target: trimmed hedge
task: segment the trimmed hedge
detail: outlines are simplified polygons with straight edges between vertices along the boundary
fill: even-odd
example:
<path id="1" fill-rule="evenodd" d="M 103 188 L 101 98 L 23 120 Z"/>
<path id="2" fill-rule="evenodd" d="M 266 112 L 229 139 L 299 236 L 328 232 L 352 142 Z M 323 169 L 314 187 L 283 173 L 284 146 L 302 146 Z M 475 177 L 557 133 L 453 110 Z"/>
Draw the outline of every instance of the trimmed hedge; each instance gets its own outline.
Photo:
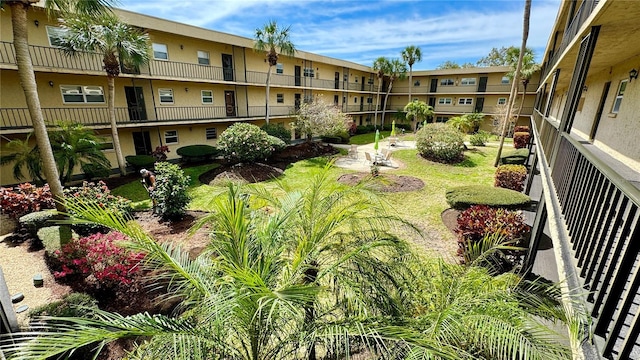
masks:
<path id="1" fill-rule="evenodd" d="M 53 225 L 49 221 L 53 220 L 57 213 L 56 210 L 45 210 L 31 213 L 23 216 L 19 218 L 19 222 L 21 226 L 25 227 L 33 236 L 37 236 L 38 230 L 44 227 Z"/>
<path id="2" fill-rule="evenodd" d="M 525 148 L 529 142 L 530 138 L 530 136 L 529 132 L 515 132 L 514 135 L 514 148 L 518 149 Z"/>
<path id="3" fill-rule="evenodd" d="M 524 165 L 527 160 L 529 156 L 529 149 L 525 148 L 517 149 L 506 153 L 501 156 L 501 164 L 507 164 Z"/>
<path id="4" fill-rule="evenodd" d="M 532 201 L 529 196 L 513 190 L 482 185 L 472 185 L 453 188 L 446 192 L 446 197 L 447 201 L 452 208 L 461 209 L 465 209 L 473 205 L 485 205 L 493 207 L 499 207 L 516 209 L 525 207 Z"/>
<path id="5" fill-rule="evenodd" d="M 521 165 L 500 165 L 496 170 L 495 177 L 494 186 L 513 190 L 521 192 L 524 188 L 524 182 L 526 178 L 527 174 L 527 170 L 525 166 Z"/>
<path id="6" fill-rule="evenodd" d="M 521 132 L 525 132 L 530 133 L 530 129 L 529 126 L 515 126 L 514 129 L 514 133 Z"/>
<path id="7" fill-rule="evenodd" d="M 218 155 L 219 151 L 216 147 L 204 144 L 199 145 L 194 145 L 184 146 L 177 149 L 176 152 L 185 162 L 193 161 L 197 161 L 208 160 Z"/>
<path id="8" fill-rule="evenodd" d="M 130 155 L 125 157 L 126 162 L 127 162 L 137 170 L 144 168 L 152 168 L 156 161 L 155 157 L 148 155 Z"/>

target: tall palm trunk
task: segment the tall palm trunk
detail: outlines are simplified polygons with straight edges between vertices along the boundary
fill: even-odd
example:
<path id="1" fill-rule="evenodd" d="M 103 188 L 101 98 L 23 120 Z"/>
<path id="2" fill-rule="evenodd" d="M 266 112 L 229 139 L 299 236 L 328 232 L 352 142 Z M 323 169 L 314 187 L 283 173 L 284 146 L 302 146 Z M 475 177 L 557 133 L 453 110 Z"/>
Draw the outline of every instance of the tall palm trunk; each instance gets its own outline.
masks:
<path id="1" fill-rule="evenodd" d="M 305 322 L 306 328 L 311 328 L 315 320 L 316 315 L 315 308 L 315 301 L 311 299 L 305 306 Z M 305 270 L 304 282 L 307 284 L 313 284 L 317 281 L 318 269 L 318 264 L 315 260 L 310 263 L 311 266 Z M 311 343 L 307 359 L 310 360 L 316 360 L 316 348 L 315 343 Z"/>
<path id="2" fill-rule="evenodd" d="M 40 104 L 36 81 L 28 46 L 27 11 L 30 5 L 38 1 L 32 0 L 23 1 L 8 1 L 11 11 L 13 38 L 19 77 L 25 96 L 36 138 L 36 142 L 42 159 L 42 169 L 56 203 L 56 209 L 61 213 L 66 213 L 66 209 L 63 203 L 64 196 L 63 189 L 48 135 Z M 61 226 L 60 241 L 62 245 L 70 240 L 69 228 Z"/>
<path id="3" fill-rule="evenodd" d="M 531 0 L 525 0 L 522 43 L 512 85 L 505 118 L 501 134 L 500 142 L 494 163 L 494 167 L 497 167 L 500 161 L 501 155 L 508 126 L 511 116 L 511 112 L 515 99 L 514 99 L 517 92 L 518 83 L 522 66 L 523 59 L 526 48 L 529 30 Z"/>
<path id="4" fill-rule="evenodd" d="M 376 105 L 374 114 L 374 126 L 377 130 L 377 120 L 380 97 L 380 94 L 382 86 L 382 79 L 380 78 L 377 79 L 379 80 L 378 87 L 376 101 Z"/>
<path id="5" fill-rule="evenodd" d="M 269 124 L 270 112 L 269 100 L 270 94 L 270 77 L 272 69 L 272 65 L 270 65 L 268 69 L 266 81 L 266 97 L 265 101 L 266 107 L 265 120 L 266 124 Z"/>
<path id="6" fill-rule="evenodd" d="M 529 81 L 525 79 L 525 80 L 522 81 L 523 85 L 523 89 L 522 100 L 519 107 L 517 114 L 516 121 L 519 120 L 526 96 L 526 92 L 527 86 Z"/>
<path id="7" fill-rule="evenodd" d="M 382 129 L 384 129 L 384 122 L 386 114 L 386 106 L 389 94 L 391 92 L 394 79 L 392 77 L 390 80 L 389 86 L 385 95 L 385 98 L 382 111 L 381 126 Z"/>
<path id="8" fill-rule="evenodd" d="M 108 107 L 110 123 L 114 149 L 115 151 L 119 170 L 122 175 L 126 175 L 126 165 L 120 143 L 118 130 L 116 122 L 115 109 L 115 79 L 112 75 L 107 77 L 108 83 Z"/>
<path id="9" fill-rule="evenodd" d="M 410 63 L 409 66 L 410 69 L 409 74 L 409 89 L 408 102 L 409 104 L 412 100 L 412 89 L 413 85 L 412 78 L 412 65 L 414 65 Z"/>

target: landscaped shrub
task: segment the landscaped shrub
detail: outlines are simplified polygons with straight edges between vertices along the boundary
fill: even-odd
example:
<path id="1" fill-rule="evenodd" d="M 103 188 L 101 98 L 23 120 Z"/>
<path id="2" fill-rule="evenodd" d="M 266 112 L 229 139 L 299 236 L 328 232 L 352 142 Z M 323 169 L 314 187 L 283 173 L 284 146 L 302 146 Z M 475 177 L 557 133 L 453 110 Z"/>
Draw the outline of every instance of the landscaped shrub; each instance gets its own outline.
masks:
<path id="1" fill-rule="evenodd" d="M 96 183 L 84 181 L 81 187 L 69 187 L 64 190 L 65 197 L 65 201 L 85 204 L 89 205 L 96 204 L 115 213 L 121 214 L 127 218 L 131 216 L 133 209 L 131 206 L 131 201 L 123 197 L 111 195 L 110 190 L 103 181 Z M 73 224 L 72 229 L 81 235 L 87 235 L 102 231 L 106 231 L 105 227 L 93 224 Z M 73 209 L 68 209 L 69 214 L 73 216 L 77 215 Z"/>
<path id="2" fill-rule="evenodd" d="M 524 189 L 524 182 L 526 178 L 527 174 L 527 170 L 525 166 L 521 165 L 501 165 L 496 169 L 494 186 L 514 190 L 520 192 Z"/>
<path id="3" fill-rule="evenodd" d="M 462 160 L 464 155 L 464 139 L 462 133 L 456 129 L 446 124 L 438 123 L 436 124 L 428 124 L 419 131 L 416 136 L 416 146 L 421 156 L 433 161 L 445 163 L 454 163 Z"/>
<path id="4" fill-rule="evenodd" d="M 167 153 L 170 152 L 170 151 L 169 147 L 165 145 L 166 146 L 157 146 L 155 150 L 151 153 L 153 154 L 150 155 L 154 157 L 156 161 L 166 161 L 167 159 Z"/>
<path id="5" fill-rule="evenodd" d="M 236 123 L 228 128 L 221 134 L 217 144 L 219 148 L 227 159 L 238 162 L 253 162 L 266 159 L 270 156 L 274 149 L 268 134 L 255 125 L 244 123 Z"/>
<path id="6" fill-rule="evenodd" d="M 530 135 L 529 132 L 515 132 L 514 135 L 514 148 L 518 149 L 525 148 L 528 144 L 530 139 Z"/>
<path id="7" fill-rule="evenodd" d="M 524 241 L 530 230 L 529 226 L 525 224 L 524 219 L 520 213 L 500 208 L 494 208 L 484 205 L 477 205 L 471 207 L 464 211 L 458 216 L 456 233 L 458 234 L 458 255 L 464 259 L 468 258 L 466 253 L 471 245 L 483 240 L 487 236 L 497 235 L 506 243 L 510 246 L 521 247 L 525 245 Z M 512 267 L 519 264 L 522 251 L 508 250 L 502 250 L 507 260 L 507 266 L 502 270 L 508 270 Z"/>
<path id="8" fill-rule="evenodd" d="M 166 162 L 156 163 L 156 179 L 155 188 L 150 194 L 151 198 L 156 202 L 155 211 L 164 218 L 169 220 L 181 218 L 184 214 L 187 206 L 190 200 L 187 190 L 189 185 L 190 177 L 185 175 L 178 165 L 173 164 Z"/>
<path id="9" fill-rule="evenodd" d="M 469 140 L 471 145 L 476 146 L 485 146 L 491 135 L 490 133 L 482 130 L 481 130 L 476 133 L 471 135 L 470 134 Z"/>
<path id="10" fill-rule="evenodd" d="M 261 129 L 270 135 L 280 139 L 286 144 L 290 144 L 292 134 L 290 129 L 285 128 L 283 124 L 278 124 L 270 123 L 262 126 Z"/>
<path id="11" fill-rule="evenodd" d="M 375 132 L 375 126 L 371 125 L 361 125 L 356 127 L 356 134 L 365 134 Z"/>
<path id="12" fill-rule="evenodd" d="M 530 129 L 529 126 L 515 126 L 514 129 L 514 133 L 521 132 L 525 132 L 530 133 Z"/>
<path id="13" fill-rule="evenodd" d="M 150 155 L 130 155 L 125 157 L 126 162 L 128 163 L 137 171 L 143 168 L 153 168 L 155 161 L 156 163 L 156 158 Z"/>
<path id="14" fill-rule="evenodd" d="M 218 155 L 219 151 L 216 147 L 209 145 L 201 144 L 203 145 L 191 145 L 178 148 L 175 152 L 186 162 L 195 161 L 199 161 L 208 160 Z"/>
<path id="15" fill-rule="evenodd" d="M 53 225 L 49 221 L 53 220 L 57 213 L 55 210 L 43 210 L 24 215 L 18 219 L 21 226 L 26 228 L 33 237 L 36 237 L 38 230 L 44 227 Z"/>
<path id="16" fill-rule="evenodd" d="M 106 234 L 98 233 L 90 236 L 72 240 L 70 243 L 66 244 L 59 250 L 54 251 L 52 255 L 55 265 L 54 276 L 59 279 L 67 278 L 71 281 L 83 280 L 90 289 L 94 290 L 114 288 L 118 286 L 130 284 L 135 274 L 139 269 L 138 263 L 145 257 L 142 253 L 131 252 L 117 244 L 128 239 L 124 234 L 114 231 Z"/>
<path id="17" fill-rule="evenodd" d="M 12 188 L 0 188 L 0 212 L 14 219 L 17 219 L 26 214 L 47 209 L 51 209 L 55 207 L 54 200 L 48 185 L 41 187 L 37 187 L 29 183 L 24 183 Z"/>
<path id="18" fill-rule="evenodd" d="M 89 295 L 82 293 L 71 293 L 64 296 L 61 300 L 52 302 L 32 309 L 29 313 L 29 317 L 33 318 L 39 316 L 62 317 L 79 317 L 92 318 L 98 308 L 98 301 Z"/>
<path id="19" fill-rule="evenodd" d="M 103 167 L 105 166 L 90 163 L 88 163 L 81 166 L 82 171 L 84 174 L 87 181 L 98 178 L 105 178 L 109 177 L 111 173 L 111 169 Z"/>
<path id="20" fill-rule="evenodd" d="M 527 160 L 529 156 L 529 149 L 525 148 L 521 148 L 523 149 L 518 149 L 507 152 L 501 156 L 501 164 L 511 164 L 524 165 Z"/>
<path id="21" fill-rule="evenodd" d="M 531 201 L 530 197 L 517 191 L 489 186 L 479 185 L 471 185 L 469 186 L 464 186 L 451 189 L 446 192 L 446 199 L 450 206 L 457 209 L 465 209 L 473 205 L 485 205 L 493 207 L 516 208 L 521 208 L 527 206 Z"/>
<path id="22" fill-rule="evenodd" d="M 269 140 L 270 144 L 272 147 L 274 152 L 282 150 L 287 147 L 287 144 L 285 142 L 278 138 L 274 136 L 269 135 Z"/>

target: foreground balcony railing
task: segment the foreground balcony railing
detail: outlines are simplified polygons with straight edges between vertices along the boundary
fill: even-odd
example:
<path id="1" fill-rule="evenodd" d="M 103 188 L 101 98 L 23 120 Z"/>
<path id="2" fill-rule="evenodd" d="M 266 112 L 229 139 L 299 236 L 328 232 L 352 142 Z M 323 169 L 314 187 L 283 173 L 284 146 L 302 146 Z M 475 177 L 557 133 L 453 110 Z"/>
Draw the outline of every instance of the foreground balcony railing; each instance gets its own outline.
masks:
<path id="1" fill-rule="evenodd" d="M 557 124 L 549 121 L 536 112 L 534 118 L 536 144 L 544 150 L 547 159 L 554 157 L 550 176 L 557 195 L 551 199 L 557 203 L 566 226 L 568 246 L 573 262 L 581 284 L 588 292 L 587 303 L 594 321 L 594 332 L 602 342 L 598 346 L 602 356 L 611 359 L 631 359 L 640 349 L 637 344 L 640 331 L 640 314 L 638 310 L 640 295 L 640 190 L 616 172 L 602 159 L 580 141 L 565 133 L 559 133 Z M 557 155 L 552 155 L 555 146 Z"/>

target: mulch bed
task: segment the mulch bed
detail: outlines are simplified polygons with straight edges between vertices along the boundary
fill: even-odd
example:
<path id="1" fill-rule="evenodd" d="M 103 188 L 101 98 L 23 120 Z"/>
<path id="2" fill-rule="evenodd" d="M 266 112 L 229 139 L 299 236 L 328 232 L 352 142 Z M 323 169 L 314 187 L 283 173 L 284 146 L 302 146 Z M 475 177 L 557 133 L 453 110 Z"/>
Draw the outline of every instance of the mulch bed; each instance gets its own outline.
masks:
<path id="1" fill-rule="evenodd" d="M 455 231 L 457 227 L 457 220 L 458 216 L 461 212 L 461 211 L 451 208 L 445 210 L 441 213 L 441 217 L 444 224 L 453 234 L 457 235 Z"/>
<path id="2" fill-rule="evenodd" d="M 375 177 L 368 173 L 353 173 L 340 176 L 337 181 L 351 186 L 359 184 L 364 181 L 367 187 L 374 190 L 384 192 L 402 192 L 421 190 L 425 185 L 421 179 L 409 176 L 398 176 L 391 174 L 381 174 Z"/>

